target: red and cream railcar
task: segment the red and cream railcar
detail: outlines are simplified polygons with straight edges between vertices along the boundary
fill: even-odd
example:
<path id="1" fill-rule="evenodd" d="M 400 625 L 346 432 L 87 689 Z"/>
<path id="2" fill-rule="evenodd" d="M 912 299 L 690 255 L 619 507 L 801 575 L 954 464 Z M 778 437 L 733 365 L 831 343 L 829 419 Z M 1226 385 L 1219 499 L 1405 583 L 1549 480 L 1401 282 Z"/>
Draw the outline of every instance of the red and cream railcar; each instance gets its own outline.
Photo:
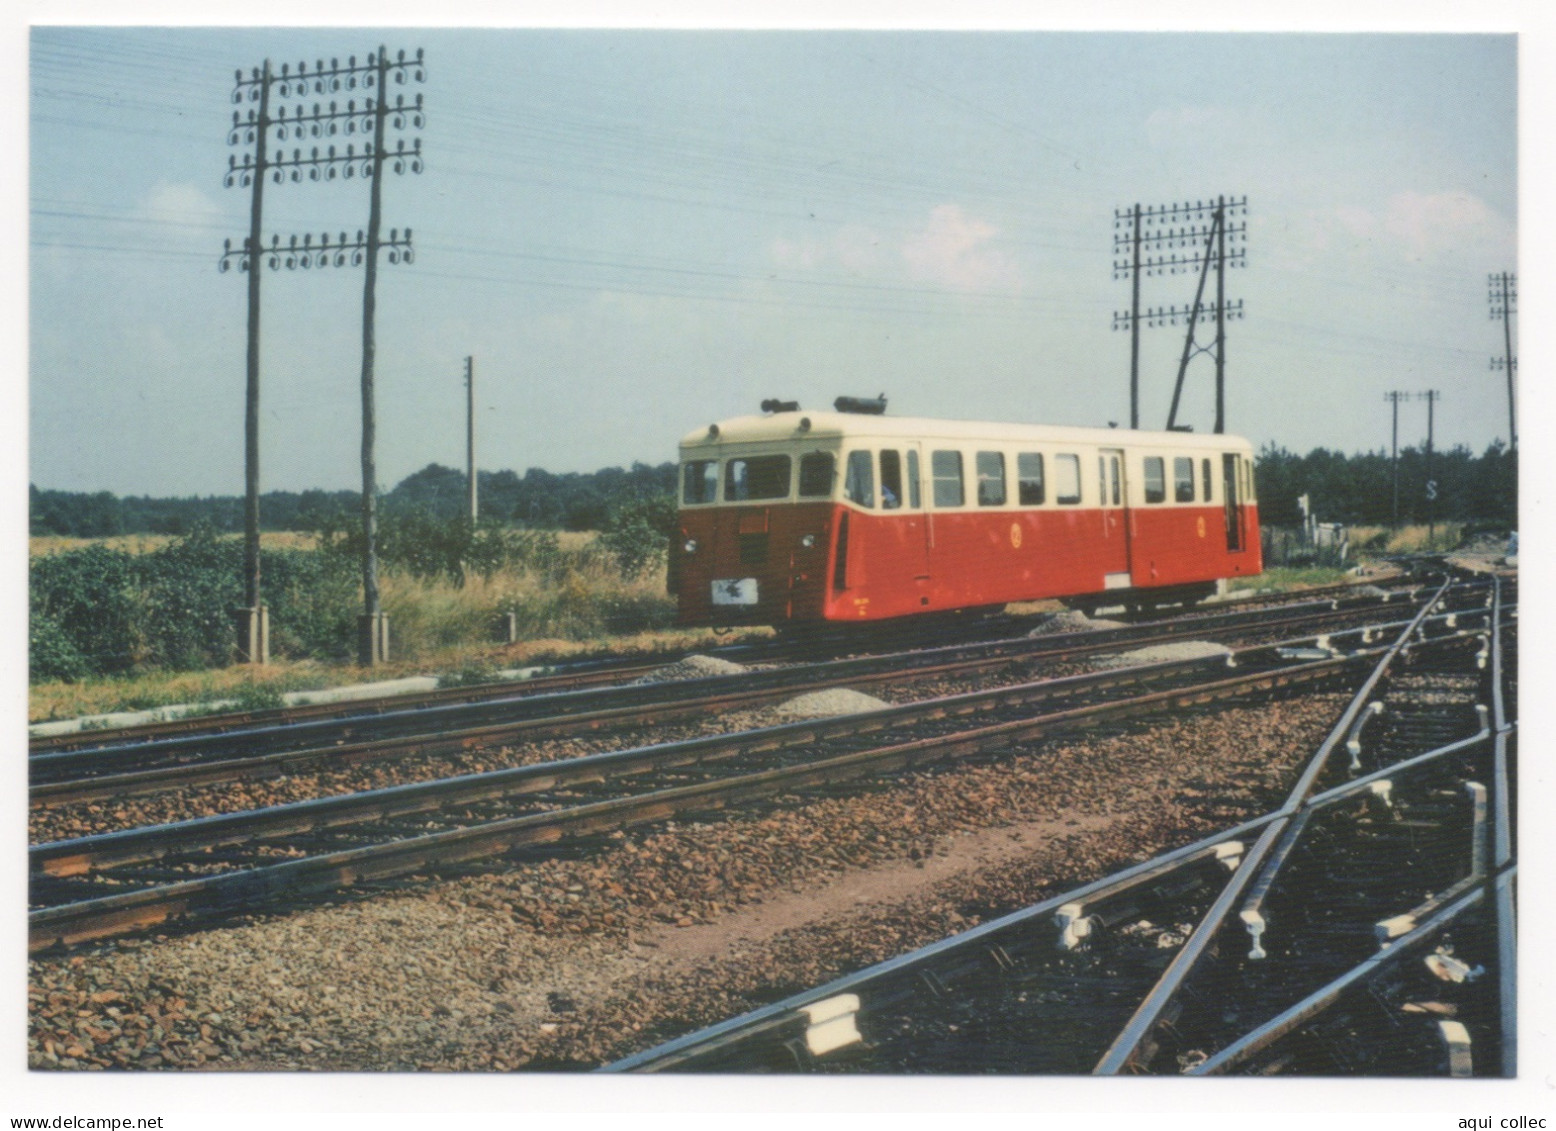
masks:
<path id="1" fill-rule="evenodd" d="M 795 410 L 727 420 L 690 434 L 680 443 L 679 530 L 670 549 L 670 585 L 685 625 L 721 625 L 872 621 L 1059 597 L 1081 607 L 1170 603 L 1203 598 L 1222 579 L 1260 573 L 1262 566 L 1250 444 L 1234 436 L 967 422 Z"/>

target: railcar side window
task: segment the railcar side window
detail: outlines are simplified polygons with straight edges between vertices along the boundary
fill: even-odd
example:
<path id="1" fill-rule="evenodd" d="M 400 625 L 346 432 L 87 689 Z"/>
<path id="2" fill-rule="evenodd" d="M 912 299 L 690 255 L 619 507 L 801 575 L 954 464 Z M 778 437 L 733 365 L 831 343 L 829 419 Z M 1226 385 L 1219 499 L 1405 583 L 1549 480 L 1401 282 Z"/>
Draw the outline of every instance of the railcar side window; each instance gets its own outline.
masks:
<path id="1" fill-rule="evenodd" d="M 921 507 L 920 486 L 920 464 L 918 451 L 910 448 L 907 455 L 909 506 L 915 509 Z"/>
<path id="2" fill-rule="evenodd" d="M 831 495 L 835 474 L 835 460 L 831 452 L 810 452 L 801 457 L 799 471 L 799 487 L 798 492 L 801 497 L 826 497 Z"/>
<path id="3" fill-rule="evenodd" d="M 1202 476 L 1202 497 L 1204 502 L 1209 503 L 1213 500 L 1212 487 L 1213 483 L 1212 476 L 1212 467 L 1210 459 L 1206 458 L 1201 460 Z"/>
<path id="4" fill-rule="evenodd" d="M 1004 462 L 1004 454 L 999 452 L 979 451 L 975 456 L 978 485 L 978 505 L 983 506 L 998 506 L 1004 504 L 1006 497 Z"/>
<path id="5" fill-rule="evenodd" d="M 1144 468 L 1144 497 L 1146 503 L 1163 503 L 1166 497 L 1164 458 L 1160 457 L 1145 457 L 1143 462 Z"/>
<path id="6" fill-rule="evenodd" d="M 1193 502 L 1195 498 L 1193 460 L 1189 457 L 1174 457 L 1174 498 L 1176 502 Z"/>
<path id="7" fill-rule="evenodd" d="M 1017 457 L 1018 487 L 1018 500 L 1020 505 L 1027 506 L 1040 505 L 1044 503 L 1044 468 L 1042 453 L 1019 453 Z"/>
<path id="8" fill-rule="evenodd" d="M 849 453 L 846 469 L 844 492 L 845 499 L 867 508 L 874 507 L 873 458 L 869 451 L 855 451 Z"/>
<path id="9" fill-rule="evenodd" d="M 902 481 L 900 452 L 893 450 L 882 450 L 880 456 L 881 504 L 883 509 L 895 509 L 901 507 L 904 496 Z"/>
<path id="10" fill-rule="evenodd" d="M 958 451 L 943 451 L 932 451 L 931 464 L 934 503 L 936 507 L 957 507 L 963 505 L 964 498 L 962 472 L 962 454 Z"/>
<path id="11" fill-rule="evenodd" d="M 725 476 L 725 501 L 738 501 L 787 498 L 790 491 L 791 458 L 785 454 L 731 459 L 727 461 Z"/>
<path id="12" fill-rule="evenodd" d="M 1058 454 L 1054 462 L 1056 502 L 1062 505 L 1072 505 L 1081 503 L 1082 494 L 1079 456 L 1072 454 Z"/>
<path id="13" fill-rule="evenodd" d="M 711 503 L 715 501 L 718 481 L 718 465 L 716 460 L 690 461 L 683 466 L 683 502 L 687 504 Z"/>

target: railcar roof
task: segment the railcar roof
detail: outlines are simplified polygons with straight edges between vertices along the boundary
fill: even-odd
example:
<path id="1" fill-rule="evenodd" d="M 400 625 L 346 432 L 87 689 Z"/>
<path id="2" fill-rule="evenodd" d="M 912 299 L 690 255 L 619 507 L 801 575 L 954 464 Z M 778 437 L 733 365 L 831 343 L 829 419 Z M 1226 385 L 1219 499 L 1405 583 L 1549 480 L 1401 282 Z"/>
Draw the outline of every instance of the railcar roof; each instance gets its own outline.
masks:
<path id="1" fill-rule="evenodd" d="M 990 422 L 843 413 L 830 411 L 796 412 L 743 416 L 717 422 L 718 434 L 711 440 L 706 426 L 685 435 L 680 442 L 683 448 L 716 447 L 730 444 L 765 443 L 799 438 L 802 418 L 811 422 L 804 436 L 819 439 L 932 439 L 967 441 L 1104 444 L 1109 446 L 1138 445 L 1171 448 L 1251 449 L 1248 441 L 1236 435 Z"/>

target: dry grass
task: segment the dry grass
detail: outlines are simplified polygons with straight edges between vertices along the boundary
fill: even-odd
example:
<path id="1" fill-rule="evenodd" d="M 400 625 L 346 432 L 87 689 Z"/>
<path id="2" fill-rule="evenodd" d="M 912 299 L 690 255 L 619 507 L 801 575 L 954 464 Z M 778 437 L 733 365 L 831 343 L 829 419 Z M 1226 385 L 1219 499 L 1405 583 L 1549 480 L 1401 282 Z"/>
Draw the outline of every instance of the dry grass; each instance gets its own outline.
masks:
<path id="1" fill-rule="evenodd" d="M 1463 523 L 1445 521 L 1435 525 L 1435 537 L 1429 537 L 1434 531 L 1426 524 L 1403 526 L 1393 531 L 1387 526 L 1355 526 L 1348 529 L 1353 553 L 1374 554 L 1412 553 L 1451 549 L 1459 544 Z"/>
<path id="2" fill-rule="evenodd" d="M 101 538 L 84 538 L 60 536 L 31 536 L 29 540 L 29 555 L 33 557 L 76 550 L 95 545 L 134 554 L 152 553 L 180 540 L 178 535 L 135 534 Z M 301 532 L 261 532 L 261 546 L 266 549 L 315 549 L 318 541 L 316 534 Z M 237 539 L 242 535 L 226 535 L 222 537 Z"/>

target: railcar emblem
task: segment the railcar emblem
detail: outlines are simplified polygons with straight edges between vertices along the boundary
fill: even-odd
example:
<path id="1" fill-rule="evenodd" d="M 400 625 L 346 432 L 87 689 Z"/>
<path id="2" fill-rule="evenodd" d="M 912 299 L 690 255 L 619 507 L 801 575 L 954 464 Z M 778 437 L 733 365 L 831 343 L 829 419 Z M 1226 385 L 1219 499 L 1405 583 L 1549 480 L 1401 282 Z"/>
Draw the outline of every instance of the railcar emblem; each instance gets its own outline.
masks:
<path id="1" fill-rule="evenodd" d="M 1199 516 L 1197 520 L 1197 531 L 1198 537 L 1203 538 L 1206 536 L 1206 523 L 1203 516 Z"/>
<path id="2" fill-rule="evenodd" d="M 1013 548 L 1019 549 L 1021 547 L 1023 538 L 1021 527 L 1019 523 L 1012 523 L 1010 530 L 1010 542 Z"/>

